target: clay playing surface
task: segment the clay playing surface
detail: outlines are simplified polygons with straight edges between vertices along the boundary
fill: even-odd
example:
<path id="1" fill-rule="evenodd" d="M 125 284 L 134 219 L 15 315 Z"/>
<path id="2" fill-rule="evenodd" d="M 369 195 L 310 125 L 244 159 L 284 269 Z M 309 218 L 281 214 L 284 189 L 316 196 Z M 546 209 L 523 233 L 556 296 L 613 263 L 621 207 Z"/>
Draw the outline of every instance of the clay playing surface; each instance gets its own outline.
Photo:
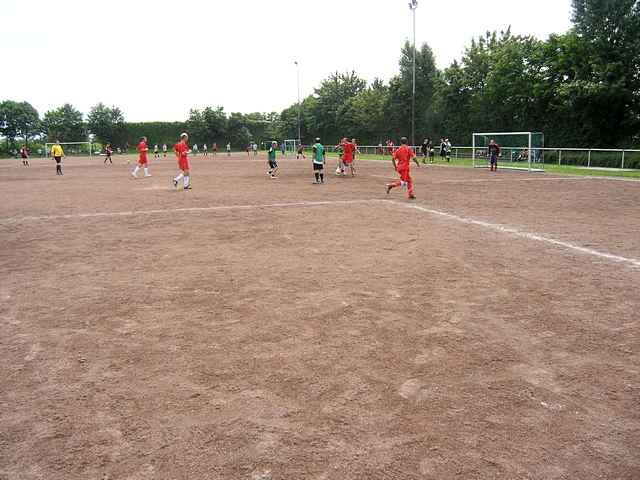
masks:
<path id="1" fill-rule="evenodd" d="M 168 187 L 176 169 L 174 159 L 151 160 L 152 179 L 130 180 L 122 157 L 114 157 L 114 166 L 104 166 L 101 159 L 67 159 L 63 177 L 56 177 L 52 160 L 34 160 L 30 169 L 0 163 L 0 268 L 0 479 L 422 479 L 469 478 L 550 479 L 596 478 L 635 479 L 640 478 L 640 338 L 638 325 L 640 272 L 640 182 L 444 167 L 413 168 L 417 200 L 410 204 L 399 189 L 386 196 L 384 182 L 394 177 L 388 162 L 360 162 L 356 178 L 335 178 L 331 159 L 327 185 L 312 185 L 311 160 L 280 159 L 281 178 L 269 180 L 264 157 L 219 155 L 193 158 L 193 191 L 173 191 Z"/>

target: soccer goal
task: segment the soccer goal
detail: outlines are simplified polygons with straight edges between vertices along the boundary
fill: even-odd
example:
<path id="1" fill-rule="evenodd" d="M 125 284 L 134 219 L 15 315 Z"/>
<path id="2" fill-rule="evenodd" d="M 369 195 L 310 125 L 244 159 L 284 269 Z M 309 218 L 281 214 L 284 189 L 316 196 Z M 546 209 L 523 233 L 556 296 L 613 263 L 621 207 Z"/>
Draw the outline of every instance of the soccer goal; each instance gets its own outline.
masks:
<path id="1" fill-rule="evenodd" d="M 531 172 L 539 172 L 544 171 L 544 134 L 539 132 L 503 132 L 499 133 L 473 133 L 472 151 L 473 163 L 474 168 L 485 168 L 489 166 L 490 159 L 488 146 L 492 140 L 500 146 L 501 151 L 499 161 L 499 168 L 519 170 L 525 170 Z"/>
<path id="2" fill-rule="evenodd" d="M 94 144 L 91 142 L 59 142 L 64 152 L 65 156 L 87 156 L 92 157 L 94 153 Z M 55 143 L 45 143 L 45 156 L 50 156 L 51 152 L 51 148 Z"/>
<path id="3" fill-rule="evenodd" d="M 284 140 L 285 148 L 285 152 L 290 152 L 294 155 L 296 153 L 298 141 L 294 139 L 287 139 L 289 140 Z"/>

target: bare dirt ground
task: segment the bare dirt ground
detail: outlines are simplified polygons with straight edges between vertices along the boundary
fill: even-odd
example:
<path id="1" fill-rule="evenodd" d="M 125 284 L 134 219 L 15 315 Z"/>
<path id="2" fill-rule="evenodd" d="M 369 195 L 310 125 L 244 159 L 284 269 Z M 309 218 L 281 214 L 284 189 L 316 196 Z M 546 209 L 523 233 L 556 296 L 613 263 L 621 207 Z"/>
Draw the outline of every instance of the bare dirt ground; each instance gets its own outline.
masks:
<path id="1" fill-rule="evenodd" d="M 394 175 L 388 163 L 360 162 L 358 178 L 329 177 L 326 186 L 313 185 L 309 161 L 283 160 L 279 180 L 268 179 L 264 159 L 237 155 L 193 158 L 193 191 L 172 191 L 168 185 L 176 165 L 170 158 L 151 163 L 152 179 L 131 180 L 122 156 L 106 167 L 100 159 L 68 159 L 64 177 L 56 177 L 52 161 L 35 159 L 30 170 L 9 162 L 0 163 L 0 331 L 0 479 L 325 479 L 640 479 L 640 182 L 437 167 L 413 169 L 418 200 L 411 205 L 399 190 L 386 197 L 383 182 Z"/>

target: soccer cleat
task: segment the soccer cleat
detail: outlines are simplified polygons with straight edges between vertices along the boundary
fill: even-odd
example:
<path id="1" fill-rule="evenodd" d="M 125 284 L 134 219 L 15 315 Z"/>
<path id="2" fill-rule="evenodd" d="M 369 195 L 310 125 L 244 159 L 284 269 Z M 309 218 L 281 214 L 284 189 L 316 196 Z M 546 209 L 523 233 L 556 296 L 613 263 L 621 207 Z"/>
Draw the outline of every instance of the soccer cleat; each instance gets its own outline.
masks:
<path id="1" fill-rule="evenodd" d="M 133 173 L 131 173 L 131 175 L 133 179 L 137 179 L 137 176 Z"/>
<path id="2" fill-rule="evenodd" d="M 388 195 L 393 187 L 390 185 L 386 185 L 386 191 L 387 195 Z"/>
<path id="3" fill-rule="evenodd" d="M 183 186 L 183 190 L 190 190 L 192 189 L 191 185 L 188 185 L 184 187 Z"/>
<path id="4" fill-rule="evenodd" d="M 152 177 L 152 175 L 150 174 L 145 174 L 144 177 Z"/>
<path id="5" fill-rule="evenodd" d="M 173 187 L 177 189 L 178 185 L 178 181 L 174 179 L 172 179 Z"/>
<path id="6" fill-rule="evenodd" d="M 415 195 L 412 194 L 407 197 L 411 200 L 416 199 Z"/>

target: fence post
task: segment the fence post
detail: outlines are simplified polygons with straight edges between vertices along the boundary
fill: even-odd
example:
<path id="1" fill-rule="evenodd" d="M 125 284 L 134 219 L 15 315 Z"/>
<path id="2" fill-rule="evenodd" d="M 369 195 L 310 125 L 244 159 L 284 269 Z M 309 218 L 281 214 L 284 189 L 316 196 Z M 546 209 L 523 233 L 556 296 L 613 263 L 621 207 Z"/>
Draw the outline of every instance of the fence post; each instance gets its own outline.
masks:
<path id="1" fill-rule="evenodd" d="M 558 163 L 559 167 L 561 165 L 562 151 L 563 150 L 558 150 Z"/>
<path id="2" fill-rule="evenodd" d="M 591 167 L 591 150 L 589 150 L 588 153 L 588 165 L 586 166 Z"/>
<path id="3" fill-rule="evenodd" d="M 621 165 L 621 169 L 624 169 L 625 159 L 625 151 L 623 148 L 622 153 L 622 158 Z"/>

